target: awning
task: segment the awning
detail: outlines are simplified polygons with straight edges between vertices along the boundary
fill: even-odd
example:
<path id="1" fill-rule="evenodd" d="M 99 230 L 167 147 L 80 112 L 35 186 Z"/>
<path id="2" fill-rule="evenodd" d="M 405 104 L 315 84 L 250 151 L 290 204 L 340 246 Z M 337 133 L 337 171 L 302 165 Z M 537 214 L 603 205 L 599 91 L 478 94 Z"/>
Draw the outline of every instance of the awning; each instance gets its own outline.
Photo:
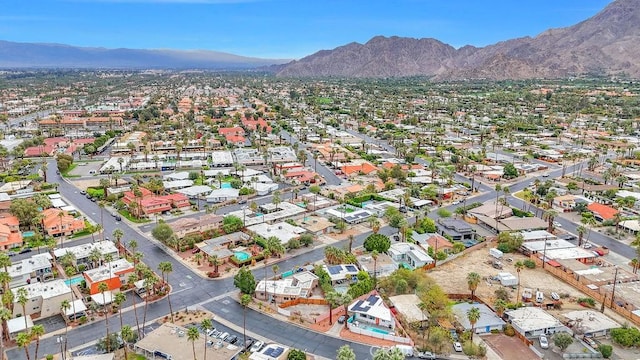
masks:
<path id="1" fill-rule="evenodd" d="M 102 293 L 98 293 L 93 295 L 91 295 L 91 299 L 97 304 L 101 306 L 103 306 L 112 303 L 113 299 L 113 295 L 112 291 L 105 291 L 104 294 L 104 298 Z"/>
<path id="2" fill-rule="evenodd" d="M 84 303 L 81 299 L 76 299 L 78 300 L 75 300 L 71 303 L 69 308 L 65 310 L 65 316 L 69 317 L 78 313 L 84 312 L 88 309 Z M 101 297 L 102 299 L 101 294 L 97 294 Z M 105 296 L 106 298 L 106 294 L 105 292 Z M 75 308 L 75 313 L 74 311 Z"/>

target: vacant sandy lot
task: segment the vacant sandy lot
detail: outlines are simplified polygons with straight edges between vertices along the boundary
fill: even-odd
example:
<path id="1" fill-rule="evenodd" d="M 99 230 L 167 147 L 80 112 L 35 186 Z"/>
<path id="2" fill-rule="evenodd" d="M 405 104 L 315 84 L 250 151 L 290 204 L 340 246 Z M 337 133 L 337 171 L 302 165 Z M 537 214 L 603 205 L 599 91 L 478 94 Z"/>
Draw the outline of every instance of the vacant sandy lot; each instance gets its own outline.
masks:
<path id="1" fill-rule="evenodd" d="M 503 270 L 494 269 L 488 262 L 491 258 L 488 252 L 488 248 L 482 248 L 461 256 L 435 268 L 428 274 L 448 293 L 469 293 L 466 277 L 468 273 L 473 272 L 480 274 L 483 279 L 495 276 L 499 272 L 509 272 L 515 276 L 518 276 L 513 263 L 519 260 L 526 260 L 525 256 L 518 254 L 506 254 L 503 260 Z M 551 292 L 562 293 L 567 293 L 572 296 L 577 297 L 585 296 L 583 294 L 540 268 L 532 269 L 523 268 L 520 273 L 521 289 L 525 288 L 538 289 L 544 292 L 548 298 Z M 475 295 L 492 304 L 495 290 L 503 286 L 497 281 L 483 280 L 479 285 Z M 517 295 L 515 289 L 507 288 L 512 294 L 514 301 Z M 507 258 L 512 258 L 512 262 L 506 261 Z"/>

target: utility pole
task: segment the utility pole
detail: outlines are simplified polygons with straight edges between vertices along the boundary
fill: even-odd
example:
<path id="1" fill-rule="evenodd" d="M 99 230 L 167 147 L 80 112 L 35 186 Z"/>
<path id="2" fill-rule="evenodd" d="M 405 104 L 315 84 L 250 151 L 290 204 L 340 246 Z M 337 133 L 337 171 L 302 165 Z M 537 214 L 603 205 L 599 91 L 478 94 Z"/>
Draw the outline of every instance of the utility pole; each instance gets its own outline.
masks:
<path id="1" fill-rule="evenodd" d="M 619 268 L 617 266 L 615 267 L 614 280 L 612 289 L 611 304 L 610 306 L 613 310 L 614 304 L 615 293 L 617 280 L 618 270 Z"/>

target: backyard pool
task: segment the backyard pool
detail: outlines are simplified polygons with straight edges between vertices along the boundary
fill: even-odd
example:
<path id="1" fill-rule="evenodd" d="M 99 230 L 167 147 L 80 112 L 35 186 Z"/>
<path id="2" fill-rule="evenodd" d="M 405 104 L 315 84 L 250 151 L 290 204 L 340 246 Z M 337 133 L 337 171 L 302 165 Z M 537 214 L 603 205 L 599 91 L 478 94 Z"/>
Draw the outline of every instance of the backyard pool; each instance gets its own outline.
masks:
<path id="1" fill-rule="evenodd" d="M 221 189 L 228 189 L 232 188 L 232 187 L 231 183 L 227 182 L 223 182 L 222 184 L 221 182 Z"/>
<path id="2" fill-rule="evenodd" d="M 69 279 L 65 279 L 64 281 L 67 286 L 77 285 L 81 283 L 84 279 L 82 276 L 77 276 L 79 277 L 74 277 Z"/>
<path id="3" fill-rule="evenodd" d="M 234 252 L 234 256 L 240 261 L 244 261 L 249 259 L 252 256 L 248 253 L 243 251 L 237 251 L 239 252 Z"/>
<path id="4" fill-rule="evenodd" d="M 24 231 L 26 232 L 22 232 L 23 239 L 24 238 L 29 237 L 33 237 L 35 233 L 33 232 L 35 231 Z"/>
<path id="5" fill-rule="evenodd" d="M 378 328 L 364 325 L 359 325 L 360 328 L 373 332 L 379 333 L 382 334 L 389 334 L 389 331 L 387 331 L 383 329 Z"/>

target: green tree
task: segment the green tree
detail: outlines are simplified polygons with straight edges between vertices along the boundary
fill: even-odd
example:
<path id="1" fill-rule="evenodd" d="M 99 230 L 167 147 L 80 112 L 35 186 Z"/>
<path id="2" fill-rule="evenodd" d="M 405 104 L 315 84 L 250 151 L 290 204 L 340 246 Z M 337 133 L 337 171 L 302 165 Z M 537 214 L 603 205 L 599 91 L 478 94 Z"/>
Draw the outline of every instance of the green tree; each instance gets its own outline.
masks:
<path id="1" fill-rule="evenodd" d="M 306 360 L 306 354 L 304 351 L 297 349 L 291 349 L 288 354 L 287 356 L 287 360 Z"/>
<path id="2" fill-rule="evenodd" d="M 98 285 L 98 291 L 102 294 L 103 304 L 103 309 L 105 316 L 106 337 L 105 338 L 107 339 L 106 344 L 106 351 L 110 353 L 110 348 L 109 333 L 108 312 L 106 308 L 106 297 L 105 292 L 109 290 L 108 286 L 106 282 L 100 282 Z"/>
<path id="3" fill-rule="evenodd" d="M 469 320 L 471 327 L 471 340 L 473 340 L 473 336 L 475 332 L 475 325 L 479 319 L 480 319 L 481 315 L 479 308 L 475 307 L 471 307 L 467 312 L 467 319 Z"/>
<path id="4" fill-rule="evenodd" d="M 336 360 L 356 360 L 356 357 L 354 352 L 350 347 L 349 345 L 342 345 L 337 351 Z"/>
<path id="5" fill-rule="evenodd" d="M 370 234 L 365 240 L 363 245 L 366 250 L 370 252 L 375 250 L 379 253 L 385 253 L 390 248 L 391 242 L 389 238 L 385 235 L 379 234 Z"/>
<path id="6" fill-rule="evenodd" d="M 612 356 L 613 352 L 613 348 L 611 345 L 605 344 L 600 344 L 598 347 L 598 351 L 602 354 L 603 358 L 608 359 Z"/>
<path id="7" fill-rule="evenodd" d="M 437 215 L 441 218 L 447 218 L 451 217 L 452 213 L 448 210 L 445 208 L 441 208 L 436 211 Z"/>
<path id="8" fill-rule="evenodd" d="M 163 243 L 163 244 L 167 244 L 169 241 L 174 235 L 174 233 L 171 227 L 166 223 L 162 221 L 152 230 L 152 236 L 157 240 Z"/>
<path id="9" fill-rule="evenodd" d="M 500 232 L 497 238 L 498 246 L 497 248 L 503 252 L 508 253 L 514 252 L 519 249 L 523 242 L 523 237 L 521 234 L 517 233 L 504 232 Z"/>
<path id="10" fill-rule="evenodd" d="M 29 300 L 28 297 L 28 293 L 26 289 L 27 288 L 22 287 L 17 290 L 17 302 L 21 305 L 22 309 L 22 316 L 24 317 L 25 329 L 28 329 L 28 325 L 27 318 L 28 316 L 26 312 L 26 305 Z"/>
<path id="11" fill-rule="evenodd" d="M 120 335 L 122 340 L 123 340 L 124 346 L 125 359 L 128 359 L 128 350 L 127 350 L 129 345 L 136 337 L 136 336 L 130 325 L 125 325 L 121 327 Z"/>
<path id="12" fill-rule="evenodd" d="M 199 331 L 197 327 L 189 327 L 187 331 L 187 337 L 188 341 L 192 342 L 193 360 L 197 360 L 195 348 L 195 341 L 199 339 L 200 335 Z"/>
<path id="13" fill-rule="evenodd" d="M 512 163 L 509 163 L 504 166 L 503 171 L 503 177 L 507 178 L 508 179 L 512 179 L 518 177 L 519 173 L 518 171 Z"/>
<path id="14" fill-rule="evenodd" d="M 37 204 L 29 199 L 18 198 L 12 200 L 10 205 L 9 212 L 18 218 L 20 225 L 32 227 L 34 219 L 38 217 L 39 211 Z"/>
<path id="15" fill-rule="evenodd" d="M 467 276 L 467 281 L 468 287 L 471 293 L 471 297 L 473 300 L 475 296 L 475 292 L 481 280 L 481 276 L 478 273 L 474 272 L 470 272 Z"/>
<path id="16" fill-rule="evenodd" d="M 116 246 L 117 246 L 120 251 L 121 240 L 124 235 L 124 233 L 121 229 L 117 228 L 112 233 L 112 235 L 115 239 Z"/>
<path id="17" fill-rule="evenodd" d="M 390 349 L 382 348 L 378 348 L 373 355 L 373 360 L 404 360 L 405 356 L 403 352 L 398 348 L 394 347 Z"/>
<path id="18" fill-rule="evenodd" d="M 121 333 L 121 337 L 123 341 L 125 344 L 124 350 L 125 354 L 125 359 L 127 359 L 127 349 L 126 344 L 127 342 L 123 339 L 126 338 L 122 334 L 123 329 L 124 327 L 122 315 L 122 306 L 126 301 L 126 297 L 125 293 L 121 292 L 117 292 L 114 297 L 113 302 L 117 308 L 118 310 L 120 325 Z"/>
<path id="19" fill-rule="evenodd" d="M 223 218 L 223 223 L 222 228 L 226 234 L 229 234 L 238 231 L 243 228 L 244 224 L 242 220 L 238 217 L 233 215 L 228 215 Z"/>
<path id="20" fill-rule="evenodd" d="M 234 286 L 240 290 L 242 294 L 253 295 L 255 291 L 256 287 L 256 282 L 255 278 L 253 274 L 250 270 L 243 266 L 239 271 L 234 277 Z"/>
<path id="21" fill-rule="evenodd" d="M 558 333 L 560 334 L 556 334 L 553 338 L 554 344 L 564 352 L 573 342 L 573 337 L 567 333 Z"/>

